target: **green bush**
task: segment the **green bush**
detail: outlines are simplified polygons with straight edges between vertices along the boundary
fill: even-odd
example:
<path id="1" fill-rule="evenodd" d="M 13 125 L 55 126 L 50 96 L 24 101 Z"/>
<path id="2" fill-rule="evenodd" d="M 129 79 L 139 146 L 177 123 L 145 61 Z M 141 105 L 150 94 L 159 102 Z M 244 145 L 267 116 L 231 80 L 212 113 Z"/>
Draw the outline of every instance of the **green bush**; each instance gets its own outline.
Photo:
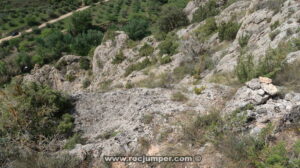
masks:
<path id="1" fill-rule="evenodd" d="M 275 31 L 270 33 L 269 36 L 272 42 L 280 32 L 281 31 L 277 30 Z"/>
<path id="2" fill-rule="evenodd" d="M 249 80 L 255 77 L 261 76 L 265 76 L 271 78 L 275 78 L 277 74 L 283 70 L 284 64 L 285 66 L 284 61 L 288 53 L 299 50 L 298 49 L 297 44 L 297 40 L 292 40 L 292 41 L 285 43 L 281 43 L 277 48 L 273 49 L 270 48 L 266 53 L 265 56 L 260 59 L 257 65 L 254 64 L 252 55 L 245 55 L 241 54 L 241 55 L 238 59 L 237 66 L 235 70 L 238 77 L 241 82 L 244 82 Z"/>
<path id="3" fill-rule="evenodd" d="M 140 40 L 145 37 L 149 35 L 151 33 L 148 30 L 149 25 L 149 21 L 143 18 L 139 17 L 135 17 L 131 19 L 130 19 L 128 23 L 124 26 L 124 30 L 132 40 Z"/>
<path id="4" fill-rule="evenodd" d="M 171 56 L 167 55 L 165 56 L 164 56 L 159 59 L 160 63 L 160 64 L 164 65 L 162 64 L 167 64 L 171 62 L 172 62 L 172 60 Z"/>
<path id="5" fill-rule="evenodd" d="M 80 134 L 74 134 L 73 136 L 69 138 L 64 146 L 64 149 L 70 149 L 68 150 L 74 149 L 76 144 L 82 144 L 84 142 L 83 139 L 82 139 Z"/>
<path id="6" fill-rule="evenodd" d="M 139 53 L 139 55 L 143 57 L 145 56 L 149 56 L 153 54 L 154 50 L 154 48 L 148 44 L 146 43 L 140 48 Z"/>
<path id="7" fill-rule="evenodd" d="M 242 55 L 244 54 L 240 55 L 238 59 L 236 68 L 235 69 L 236 74 L 238 78 L 241 82 L 245 82 L 250 80 L 255 77 L 256 77 L 256 70 L 255 65 L 253 61 L 253 56 L 251 55 Z"/>
<path id="8" fill-rule="evenodd" d="M 203 93 L 203 92 L 206 88 L 207 87 L 203 86 L 199 88 L 195 87 L 194 90 L 195 94 L 199 95 Z"/>
<path id="9" fill-rule="evenodd" d="M 77 77 L 72 74 L 68 74 L 64 77 L 68 80 L 66 81 L 72 82 L 76 79 L 76 78 Z"/>
<path id="10" fill-rule="evenodd" d="M 0 62 L 0 75 L 6 75 L 7 71 L 6 65 L 5 62 L 1 61 Z"/>
<path id="11" fill-rule="evenodd" d="M 36 18 L 32 16 L 30 16 L 26 18 L 26 24 L 29 26 L 35 26 L 39 24 Z"/>
<path id="12" fill-rule="evenodd" d="M 143 61 L 138 63 L 134 64 L 131 65 L 126 68 L 124 76 L 128 76 L 129 75 L 134 71 L 139 71 L 143 69 L 152 64 L 150 60 L 148 59 L 150 58 L 145 58 Z"/>
<path id="13" fill-rule="evenodd" d="M 90 63 L 89 59 L 85 58 L 86 57 L 81 57 L 79 62 L 80 66 L 80 68 L 86 70 L 90 69 Z"/>
<path id="14" fill-rule="evenodd" d="M 62 133 L 58 127 L 61 122 L 65 122 L 63 116 L 71 105 L 68 98 L 57 92 L 50 89 L 49 87 L 40 85 L 35 83 L 30 83 L 23 85 L 18 84 L 21 81 L 12 81 L 14 82 L 1 91 L 0 100 L 0 113 L 3 115 L 0 115 L 0 138 L 7 138 L 5 139 L 13 138 L 14 142 L 18 142 L 19 138 L 26 135 L 31 136 L 35 138 L 28 139 L 28 143 L 32 143 L 33 144 L 38 143 L 39 139 L 35 137 L 42 136 L 50 138 L 54 135 Z"/>
<path id="15" fill-rule="evenodd" d="M 275 78 L 274 79 L 274 84 L 287 87 L 287 88 L 295 91 L 296 92 L 300 92 L 300 77 L 298 74 L 299 71 L 300 73 L 300 61 L 297 61 L 291 64 L 287 64 L 283 65 L 282 69 L 277 73 Z"/>
<path id="16" fill-rule="evenodd" d="M 197 9 L 193 15 L 193 20 L 191 21 L 195 22 L 199 22 L 203 21 L 208 18 L 214 16 L 215 16 L 219 13 L 219 9 L 216 7 L 218 7 L 216 1 L 214 0 L 210 0 L 202 6 Z"/>
<path id="17" fill-rule="evenodd" d="M 241 48 L 242 46 L 242 48 L 246 47 L 251 36 L 247 34 L 245 35 L 241 35 L 243 36 L 239 37 L 238 41 Z"/>
<path id="18" fill-rule="evenodd" d="M 182 9 L 174 6 L 166 6 L 162 11 L 158 20 L 157 23 L 159 30 L 164 32 L 168 32 L 182 26 L 184 26 L 188 24 L 188 22 L 187 18 Z"/>
<path id="19" fill-rule="evenodd" d="M 221 41 L 226 40 L 231 41 L 229 40 L 234 40 L 236 37 L 236 35 L 240 27 L 240 26 L 241 25 L 236 22 L 228 21 L 230 22 L 224 23 L 224 22 L 220 24 L 218 32 L 219 32 L 219 38 Z"/>
<path id="20" fill-rule="evenodd" d="M 123 62 L 126 58 L 123 53 L 122 51 L 120 52 L 116 55 L 112 61 L 112 64 L 119 64 Z"/>
<path id="21" fill-rule="evenodd" d="M 169 34 L 168 34 L 165 40 L 160 43 L 158 47 L 160 50 L 160 55 L 162 55 L 166 54 L 171 56 L 177 53 L 177 49 L 179 45 L 177 41 L 178 41 L 178 38 L 176 34 L 171 33 Z"/>
<path id="22" fill-rule="evenodd" d="M 208 114 L 195 117 L 193 117 L 191 121 L 190 121 L 186 124 L 183 125 L 183 142 L 190 144 L 196 145 L 200 145 L 204 143 L 209 140 L 209 136 L 207 136 L 223 125 L 223 121 L 219 113 L 214 111 L 213 111 Z"/>
<path id="23" fill-rule="evenodd" d="M 292 50 L 290 44 L 281 44 L 275 49 L 269 49 L 266 53 L 265 57 L 261 58 L 259 61 L 257 69 L 257 73 L 256 76 L 265 76 L 271 78 L 275 77 L 277 73 L 281 71 L 284 62 L 283 62 L 286 57 L 287 54 Z"/>
<path id="24" fill-rule="evenodd" d="M 35 152 L 33 153 L 27 153 L 20 156 L 16 158 L 17 160 L 13 162 L 11 166 L 15 168 L 73 168 L 80 167 L 80 163 L 79 159 L 73 156 L 68 155 L 64 154 L 57 154 L 53 155 L 46 153 L 39 152 Z"/>
<path id="25" fill-rule="evenodd" d="M 180 92 L 176 92 L 172 94 L 171 100 L 176 101 L 180 101 L 181 102 L 189 100 L 188 99 L 185 95 Z"/>
<path id="26" fill-rule="evenodd" d="M 197 38 L 201 41 L 205 41 L 211 34 L 215 33 L 218 29 L 217 25 L 214 18 L 209 18 L 205 21 L 207 22 L 202 26 L 201 25 L 198 29 L 197 28 L 194 32 Z"/>
<path id="27" fill-rule="evenodd" d="M 259 10 L 267 8 L 270 10 L 273 10 L 275 14 L 279 12 L 280 11 L 282 6 L 285 1 L 286 0 L 267 0 L 263 1 L 259 1 L 259 3 L 257 3 L 256 8 L 256 10 Z"/>
<path id="28" fill-rule="evenodd" d="M 69 33 L 70 31 L 72 35 L 77 35 L 86 31 L 92 27 L 92 19 L 91 12 L 89 11 L 83 11 L 79 12 L 76 12 L 76 13 L 72 15 L 69 25 Z"/>
<path id="29" fill-rule="evenodd" d="M 69 36 L 65 36 L 65 39 L 66 43 L 70 42 L 70 48 L 72 53 L 83 56 L 87 56 L 92 48 L 95 46 L 99 45 L 102 42 L 103 34 L 101 31 L 95 30 L 88 30 L 84 33 L 79 34 L 74 38 L 73 38 Z"/>
<path id="30" fill-rule="evenodd" d="M 85 79 L 82 84 L 82 87 L 85 88 L 89 87 L 91 83 L 91 81 L 87 79 Z"/>
<path id="31" fill-rule="evenodd" d="M 64 114 L 62 117 L 62 121 L 59 124 L 57 128 L 58 132 L 63 134 L 67 134 L 71 133 L 72 128 L 73 130 L 74 124 L 73 126 L 74 119 L 72 115 L 67 113 L 68 114 Z"/>
<path id="32" fill-rule="evenodd" d="M 280 24 L 279 20 L 277 20 L 277 21 L 270 25 L 270 27 L 272 31 L 277 28 Z"/>

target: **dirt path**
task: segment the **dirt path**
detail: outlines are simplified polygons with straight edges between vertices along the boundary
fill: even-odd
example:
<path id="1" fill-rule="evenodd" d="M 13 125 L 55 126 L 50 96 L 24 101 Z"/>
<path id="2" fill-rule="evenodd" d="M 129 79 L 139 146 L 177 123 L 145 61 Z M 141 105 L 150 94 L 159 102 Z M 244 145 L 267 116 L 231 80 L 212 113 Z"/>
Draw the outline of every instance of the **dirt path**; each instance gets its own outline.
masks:
<path id="1" fill-rule="evenodd" d="M 46 27 L 47 24 L 52 24 L 57 22 L 70 16 L 74 14 L 74 12 L 82 11 L 87 9 L 91 7 L 92 6 L 86 6 L 79 8 L 76 10 L 60 16 L 60 17 L 53 19 L 42 24 L 38 26 L 39 29 L 43 29 L 42 28 Z M 16 36 L 10 36 L 0 39 L 0 43 L 2 43 L 4 41 L 10 40 L 21 36 L 23 32 L 24 33 L 29 33 L 33 31 L 33 29 L 31 28 L 28 29 L 21 32 Z M 98 4 L 97 2 L 96 4 Z"/>

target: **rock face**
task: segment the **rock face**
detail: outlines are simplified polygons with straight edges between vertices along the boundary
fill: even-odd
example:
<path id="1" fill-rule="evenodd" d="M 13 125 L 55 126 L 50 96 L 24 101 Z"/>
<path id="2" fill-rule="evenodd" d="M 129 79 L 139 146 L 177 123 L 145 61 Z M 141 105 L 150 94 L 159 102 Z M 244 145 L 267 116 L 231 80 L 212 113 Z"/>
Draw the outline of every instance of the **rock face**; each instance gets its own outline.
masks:
<path id="1" fill-rule="evenodd" d="M 86 71 L 85 70 L 81 70 L 79 61 L 81 57 L 79 56 L 67 55 L 63 57 L 56 63 L 55 67 L 51 65 L 46 65 L 41 68 L 37 66 L 32 70 L 31 74 L 24 77 L 25 82 L 26 81 L 32 81 L 47 85 L 55 89 L 65 92 L 69 93 L 73 93 L 80 92 L 82 89 L 82 83 L 84 80 L 86 75 Z"/>
<path id="2" fill-rule="evenodd" d="M 70 153 L 84 158 L 86 154 L 92 154 L 95 158 L 99 158 L 104 155 L 111 155 L 121 153 L 129 153 L 135 151 L 139 147 L 138 143 L 138 139 L 142 137 L 149 139 L 154 139 L 153 135 L 155 131 L 153 125 L 156 124 L 163 126 L 166 121 L 165 116 L 172 116 L 174 117 L 186 111 L 193 111 L 204 114 L 208 112 L 207 109 L 211 109 L 222 103 L 230 95 L 231 91 L 229 87 L 211 84 L 206 85 L 207 90 L 200 95 L 195 95 L 193 92 L 186 94 L 187 98 L 192 100 L 187 102 L 182 102 L 172 101 L 171 99 L 173 91 L 166 89 L 147 89 L 141 88 L 125 90 L 121 90 L 104 93 L 85 93 L 74 96 L 76 100 L 75 113 L 75 129 L 78 131 L 83 132 L 83 137 L 87 139 L 87 145 L 79 145 L 73 150 Z"/>
<path id="3" fill-rule="evenodd" d="M 246 113 L 247 118 L 252 119 L 248 126 L 250 133 L 258 133 L 262 128 L 266 127 L 268 123 L 272 123 L 279 129 L 285 125 L 298 119 L 299 102 L 300 94 L 298 93 L 290 93 L 284 96 L 276 96 L 279 92 L 278 88 L 272 84 L 272 80 L 268 78 L 261 78 L 257 79 L 254 79 L 246 83 L 246 86 L 240 88 L 232 99 L 226 103 L 224 110 L 223 111 L 225 115 L 239 109 L 242 109 L 248 105 L 253 105 L 253 109 L 246 109 L 245 113 Z"/>

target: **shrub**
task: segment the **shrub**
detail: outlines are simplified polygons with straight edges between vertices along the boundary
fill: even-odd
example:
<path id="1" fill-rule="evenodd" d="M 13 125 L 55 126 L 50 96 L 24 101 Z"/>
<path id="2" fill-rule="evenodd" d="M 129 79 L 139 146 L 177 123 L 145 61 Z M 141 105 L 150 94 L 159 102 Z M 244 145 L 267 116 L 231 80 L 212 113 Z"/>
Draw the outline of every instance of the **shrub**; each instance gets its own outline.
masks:
<path id="1" fill-rule="evenodd" d="M 29 26 L 35 26 L 39 24 L 35 17 L 31 16 L 30 16 L 26 18 L 26 24 Z"/>
<path id="2" fill-rule="evenodd" d="M 76 78 L 77 77 L 72 74 L 68 74 L 64 77 L 68 80 L 66 81 L 72 82 L 76 79 Z"/>
<path id="3" fill-rule="evenodd" d="M 87 79 L 85 79 L 82 84 L 82 87 L 85 88 L 89 87 L 91 83 L 91 81 Z"/>
<path id="4" fill-rule="evenodd" d="M 29 72 L 32 67 L 31 59 L 29 55 L 23 52 L 22 52 L 18 54 L 16 60 L 17 65 L 19 66 L 22 72 Z"/>
<path id="5" fill-rule="evenodd" d="M 128 76 L 129 75 L 134 71 L 139 71 L 143 69 L 152 64 L 151 61 L 147 58 L 145 59 L 141 62 L 134 64 L 131 65 L 126 68 L 124 76 Z"/>
<path id="6" fill-rule="evenodd" d="M 68 114 L 64 114 L 62 117 L 62 120 L 59 124 L 57 128 L 57 129 L 59 133 L 66 134 L 71 133 L 72 128 L 73 130 L 74 124 L 73 126 L 74 119 L 72 115 L 67 113 Z"/>
<path id="7" fill-rule="evenodd" d="M 168 55 L 161 57 L 159 61 L 160 61 L 160 64 L 164 65 L 162 64 L 167 64 L 171 62 L 172 62 L 172 60 L 171 56 Z"/>
<path id="8" fill-rule="evenodd" d="M 119 64 L 123 62 L 126 58 L 123 53 L 122 51 L 120 52 L 116 55 L 112 61 L 112 64 Z"/>
<path id="9" fill-rule="evenodd" d="M 148 44 L 146 43 L 140 48 L 139 52 L 140 56 L 143 56 L 141 57 L 145 56 L 149 56 L 153 54 L 154 50 L 154 48 Z"/>
<path id="10" fill-rule="evenodd" d="M 198 8 L 193 15 L 193 20 L 191 21 L 196 22 L 200 22 L 210 17 L 215 16 L 219 13 L 219 11 L 217 7 L 217 4 L 215 0 L 209 0 L 206 4 Z"/>
<path id="11" fill-rule="evenodd" d="M 269 49 L 266 54 L 265 57 L 261 58 L 259 61 L 257 69 L 258 70 L 256 76 L 265 76 L 271 78 L 275 77 L 278 72 L 282 69 L 283 62 L 286 57 L 287 54 L 292 50 L 289 45 L 291 44 L 281 44 L 275 49 Z"/>
<path id="12" fill-rule="evenodd" d="M 284 0 L 267 0 L 265 1 L 259 1 L 259 2 L 256 6 L 256 10 L 259 10 L 267 8 L 270 10 L 273 10 L 275 14 L 279 12 L 281 10 L 282 4 L 286 1 Z"/>
<path id="13" fill-rule="evenodd" d="M 171 100 L 176 101 L 180 101 L 181 102 L 189 100 L 188 99 L 185 95 L 180 92 L 176 92 L 172 94 Z"/>
<path id="14" fill-rule="evenodd" d="M 145 114 L 142 119 L 142 122 L 145 124 L 150 124 L 153 120 L 154 116 L 150 114 Z"/>
<path id="15" fill-rule="evenodd" d="M 159 18 L 157 23 L 159 30 L 164 32 L 168 32 L 182 26 L 184 26 L 188 24 L 188 21 L 186 16 L 182 10 L 182 9 L 179 8 L 174 6 L 166 6 L 162 11 Z"/>
<path id="16" fill-rule="evenodd" d="M 1 61 L 0 62 L 0 75 L 4 75 L 2 76 L 6 75 L 7 71 L 6 65 L 5 62 Z"/>
<path id="17" fill-rule="evenodd" d="M 61 134 L 60 129 L 57 129 L 61 122 L 65 122 L 62 116 L 66 113 L 66 111 L 70 106 L 69 98 L 68 98 L 57 92 L 50 89 L 49 87 L 36 84 L 37 83 L 30 83 L 23 85 L 19 85 L 19 81 L 14 82 L 5 88 L 5 89 L 1 91 L 0 102 L 0 113 L 4 115 L 0 115 L 0 132 L 1 130 L 0 138 L 4 138 L 4 137 L 8 139 L 13 138 L 14 142 L 18 142 L 20 136 L 29 136 L 36 137 L 43 136 L 47 138 L 52 138 L 56 134 Z M 28 143 L 34 144 L 39 142 L 39 138 L 28 139 Z"/>
<path id="18" fill-rule="evenodd" d="M 291 64 L 287 64 L 283 65 L 282 69 L 277 73 L 275 78 L 274 79 L 274 83 L 278 85 L 282 85 L 288 87 L 288 88 L 293 90 L 297 92 L 300 92 L 300 77 L 298 74 L 299 71 L 300 73 L 300 61 L 297 61 Z"/>
<path id="19" fill-rule="evenodd" d="M 86 70 L 90 69 L 90 63 L 89 59 L 85 58 L 86 57 L 81 57 L 79 62 L 80 66 L 80 68 Z"/>
<path id="20" fill-rule="evenodd" d="M 109 130 L 111 131 L 107 131 L 97 137 L 97 139 L 102 138 L 100 139 L 105 139 L 106 140 L 116 136 L 119 132 L 118 132 L 114 130 Z"/>
<path id="21" fill-rule="evenodd" d="M 269 36 L 272 42 L 280 32 L 281 31 L 277 30 L 275 31 L 270 33 Z"/>
<path id="22" fill-rule="evenodd" d="M 239 41 L 238 39 L 240 47 L 242 47 L 242 48 L 247 46 L 249 40 L 251 36 L 249 35 L 241 35 L 243 36 L 239 37 Z"/>
<path id="23" fill-rule="evenodd" d="M 215 33 L 218 29 L 217 25 L 214 18 L 208 18 L 206 21 L 205 25 L 201 26 L 197 29 L 194 32 L 197 38 L 201 41 L 203 41 L 207 39 L 211 34 Z"/>
<path id="24" fill-rule="evenodd" d="M 60 154 L 50 155 L 52 154 L 33 152 L 35 153 L 28 153 L 24 154 L 17 158 L 14 159 L 18 159 L 12 163 L 12 167 L 17 168 L 75 168 L 80 166 L 80 162 L 79 159 L 73 156 L 68 155 L 64 154 Z"/>
<path id="25" fill-rule="evenodd" d="M 272 31 L 277 28 L 280 24 L 280 23 L 277 19 L 277 21 L 270 25 L 270 27 Z"/>
<path id="26" fill-rule="evenodd" d="M 170 33 L 172 34 L 168 34 L 165 40 L 160 43 L 158 47 L 160 50 L 160 55 L 162 55 L 166 54 L 171 56 L 177 53 L 177 49 L 179 45 L 177 42 L 178 38 L 176 34 Z"/>
<path id="27" fill-rule="evenodd" d="M 187 75 L 195 75 L 197 73 L 195 67 L 195 62 L 188 61 L 188 62 L 183 63 L 179 66 L 174 69 L 173 71 L 173 75 L 172 75 L 175 80 L 178 81 L 182 80 Z"/>
<path id="28" fill-rule="evenodd" d="M 64 149 L 68 149 L 69 150 L 74 149 L 76 144 L 80 144 L 83 143 L 83 139 L 82 139 L 80 134 L 74 134 L 73 136 L 69 138 L 64 146 Z"/>
<path id="29" fill-rule="evenodd" d="M 76 12 L 76 13 L 72 15 L 69 26 L 69 31 L 70 31 L 72 35 L 76 35 L 82 33 L 86 31 L 90 28 L 91 28 L 92 24 L 92 19 L 91 12 L 89 11 L 82 11 L 80 12 Z"/>
<path id="30" fill-rule="evenodd" d="M 253 60 L 253 56 L 251 55 L 243 55 L 243 54 L 238 57 L 237 65 L 235 69 L 236 74 L 238 78 L 241 82 L 245 82 L 250 80 L 256 76 L 255 67 Z"/>
<path id="31" fill-rule="evenodd" d="M 124 26 L 124 30 L 132 40 L 140 40 L 146 36 L 150 34 L 150 32 L 148 30 L 149 23 L 148 20 L 144 19 L 140 17 L 135 17 L 131 19 L 130 19 L 128 23 Z"/>
<path id="32" fill-rule="evenodd" d="M 264 150 L 266 156 L 262 159 L 263 160 L 255 165 L 261 168 L 266 167 L 286 167 L 290 167 L 287 165 L 290 165 L 291 166 L 289 162 L 289 158 L 288 157 L 286 148 L 284 143 L 280 143 L 272 147 L 270 147 Z"/>
<path id="33" fill-rule="evenodd" d="M 93 30 L 88 30 L 87 32 L 79 34 L 74 38 L 66 36 L 65 39 L 69 38 L 70 39 L 66 40 L 66 43 L 71 43 L 70 48 L 73 53 L 79 55 L 84 56 L 88 55 L 90 51 L 93 47 L 98 45 L 102 42 L 103 34 L 101 31 Z"/>
<path id="34" fill-rule="evenodd" d="M 195 94 L 199 95 L 203 93 L 202 92 L 207 88 L 204 86 L 203 86 L 199 88 L 195 87 L 194 90 Z"/>
<path id="35" fill-rule="evenodd" d="M 236 22 L 235 22 L 229 21 L 231 22 L 224 23 L 223 21 L 219 27 L 218 33 L 219 31 L 219 37 L 221 41 L 226 40 L 231 41 L 229 40 L 234 40 L 236 37 L 236 35 L 240 27 L 240 26 L 241 25 Z"/>
<path id="36" fill-rule="evenodd" d="M 200 145 L 204 143 L 206 141 L 210 140 L 208 135 L 210 134 L 214 134 L 214 133 L 218 128 L 222 126 L 223 122 L 221 117 L 219 113 L 214 111 L 213 111 L 206 115 L 197 116 L 187 123 L 188 124 L 183 125 L 183 138 L 187 144 Z"/>

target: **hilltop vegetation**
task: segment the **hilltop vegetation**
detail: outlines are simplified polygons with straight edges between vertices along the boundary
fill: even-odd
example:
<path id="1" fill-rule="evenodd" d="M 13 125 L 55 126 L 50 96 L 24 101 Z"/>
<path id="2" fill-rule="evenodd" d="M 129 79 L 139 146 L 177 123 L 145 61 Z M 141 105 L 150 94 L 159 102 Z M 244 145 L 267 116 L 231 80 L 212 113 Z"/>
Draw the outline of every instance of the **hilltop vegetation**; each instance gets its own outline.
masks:
<path id="1" fill-rule="evenodd" d="M 52 0 L 21 0 L 23 1 L 15 0 L 4 0 L 0 2 L 0 37 L 4 37 L 8 35 L 12 32 L 20 31 L 30 27 L 37 26 L 51 19 L 59 17 L 59 16 L 79 8 L 81 4 L 81 0 L 64 0 L 60 1 Z"/>

